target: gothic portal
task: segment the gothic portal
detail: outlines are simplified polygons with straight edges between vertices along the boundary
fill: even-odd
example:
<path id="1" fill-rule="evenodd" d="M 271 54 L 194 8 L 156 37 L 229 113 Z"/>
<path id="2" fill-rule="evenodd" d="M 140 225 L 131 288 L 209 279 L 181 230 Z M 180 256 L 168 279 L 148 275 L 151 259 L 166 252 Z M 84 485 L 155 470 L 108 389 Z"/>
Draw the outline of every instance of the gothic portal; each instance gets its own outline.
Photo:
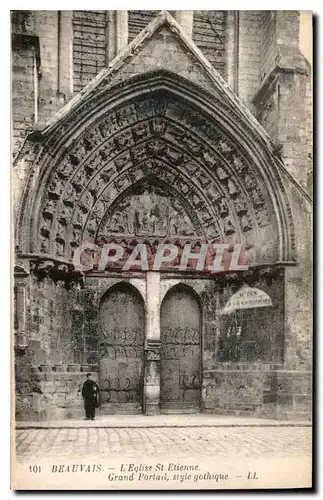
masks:
<path id="1" fill-rule="evenodd" d="M 208 61 L 189 34 L 168 12 L 159 13 L 111 62 L 110 58 L 93 80 L 56 112 L 33 127 L 15 155 L 15 352 L 18 419 L 77 418 L 83 411 L 77 392 L 86 372 L 91 371 L 102 389 L 101 415 L 112 413 L 207 412 L 230 415 L 249 415 L 294 418 L 301 412 L 309 419 L 308 401 L 311 390 L 311 339 L 308 271 L 310 199 L 302 182 L 289 171 L 277 143 L 268 136 L 273 123 L 281 124 L 282 115 L 274 119 L 275 101 L 270 98 L 273 80 L 268 78 L 251 102 L 230 78 L 235 70 L 229 36 L 224 35 L 227 63 L 222 61 L 218 72 Z M 242 248 L 242 267 L 211 273 L 195 262 L 205 246 L 224 245 L 231 260 L 237 247 Z M 278 62 L 274 83 L 279 86 L 280 114 L 292 86 L 288 79 L 291 73 L 281 71 Z M 177 251 L 171 264 L 156 269 L 153 259 L 160 244 L 171 245 Z M 112 243 L 122 249 L 119 259 L 109 259 L 102 268 L 92 256 Z M 147 267 L 125 265 L 139 244 L 147 253 Z M 299 90 L 308 76 L 308 66 L 300 56 L 293 71 Z M 75 256 L 83 244 L 89 245 L 81 255 L 93 263 L 86 271 L 75 266 Z M 188 244 L 192 250 L 186 267 L 179 266 Z M 228 13 L 224 30 L 229 30 L 232 14 Z"/>

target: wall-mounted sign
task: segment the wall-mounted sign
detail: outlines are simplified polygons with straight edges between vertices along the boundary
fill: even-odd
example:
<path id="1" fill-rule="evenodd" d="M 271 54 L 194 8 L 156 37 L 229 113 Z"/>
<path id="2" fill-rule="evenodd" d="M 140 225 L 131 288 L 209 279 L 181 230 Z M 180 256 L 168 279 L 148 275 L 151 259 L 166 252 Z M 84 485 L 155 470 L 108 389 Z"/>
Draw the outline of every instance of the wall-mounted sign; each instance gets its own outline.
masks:
<path id="1" fill-rule="evenodd" d="M 249 287 L 248 285 L 244 285 L 241 289 L 232 295 L 225 306 L 222 310 L 220 314 L 224 315 L 226 314 L 230 314 L 238 310 L 264 307 L 268 307 L 273 305 L 270 296 L 263 291 L 257 288 Z"/>

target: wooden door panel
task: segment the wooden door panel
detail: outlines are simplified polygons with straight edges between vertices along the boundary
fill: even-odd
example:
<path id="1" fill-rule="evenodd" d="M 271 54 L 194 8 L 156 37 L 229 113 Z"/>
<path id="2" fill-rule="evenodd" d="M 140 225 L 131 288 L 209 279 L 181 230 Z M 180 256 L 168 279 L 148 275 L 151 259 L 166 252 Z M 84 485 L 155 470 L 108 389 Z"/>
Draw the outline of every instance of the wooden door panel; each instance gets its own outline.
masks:
<path id="1" fill-rule="evenodd" d="M 131 286 L 123 284 L 114 288 L 102 299 L 100 310 L 101 329 L 100 342 L 100 354 L 99 377 L 103 404 L 109 404 L 124 405 L 138 403 L 142 408 L 142 403 L 144 360 L 144 304 L 138 292 Z"/>
<path id="2" fill-rule="evenodd" d="M 166 295 L 161 310 L 161 407 L 177 408 L 199 407 L 201 390 L 200 375 L 201 365 L 201 324 L 199 303 L 189 288 L 176 287 Z"/>

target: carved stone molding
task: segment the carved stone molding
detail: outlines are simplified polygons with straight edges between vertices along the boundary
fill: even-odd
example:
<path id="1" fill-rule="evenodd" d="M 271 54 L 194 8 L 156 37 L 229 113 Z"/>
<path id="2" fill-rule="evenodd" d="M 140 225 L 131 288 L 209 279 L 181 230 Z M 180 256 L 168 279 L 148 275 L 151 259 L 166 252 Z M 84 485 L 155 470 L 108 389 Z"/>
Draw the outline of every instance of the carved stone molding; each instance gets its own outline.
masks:
<path id="1" fill-rule="evenodd" d="M 14 275 L 15 279 L 24 278 L 28 276 L 29 274 L 29 262 L 24 260 L 18 261 L 20 260 L 16 260 L 14 267 Z"/>
<path id="2" fill-rule="evenodd" d="M 48 277 L 54 281 L 61 281 L 65 282 L 66 286 L 70 287 L 76 285 L 80 285 L 83 289 L 84 285 L 84 277 L 79 272 L 75 270 L 73 264 L 62 263 L 62 262 L 52 259 L 44 258 L 46 259 L 38 258 L 37 260 L 31 259 L 30 264 L 30 270 L 37 278 L 41 280 Z"/>
<path id="3" fill-rule="evenodd" d="M 215 281 L 214 280 L 214 285 L 217 289 L 222 290 L 226 288 L 231 286 L 240 287 L 244 284 L 248 284 L 250 286 L 254 286 L 261 280 L 266 281 L 268 285 L 272 283 L 273 280 L 279 279 L 284 277 L 284 267 L 281 265 L 277 265 L 273 266 L 267 266 L 252 268 L 247 270 L 241 271 L 238 273 L 234 272 L 224 275 L 218 275 Z"/>

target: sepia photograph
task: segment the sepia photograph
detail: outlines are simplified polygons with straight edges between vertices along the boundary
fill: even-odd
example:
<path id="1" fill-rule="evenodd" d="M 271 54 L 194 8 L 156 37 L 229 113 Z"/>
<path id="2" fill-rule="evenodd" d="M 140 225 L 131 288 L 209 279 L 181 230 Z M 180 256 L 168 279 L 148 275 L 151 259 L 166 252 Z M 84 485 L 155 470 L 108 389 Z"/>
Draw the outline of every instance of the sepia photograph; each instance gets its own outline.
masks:
<path id="1" fill-rule="evenodd" d="M 11 488 L 15 490 L 246 490 L 312 488 L 313 242 L 312 11 L 286 10 L 11 10 L 11 195 L 12 199 Z"/>

